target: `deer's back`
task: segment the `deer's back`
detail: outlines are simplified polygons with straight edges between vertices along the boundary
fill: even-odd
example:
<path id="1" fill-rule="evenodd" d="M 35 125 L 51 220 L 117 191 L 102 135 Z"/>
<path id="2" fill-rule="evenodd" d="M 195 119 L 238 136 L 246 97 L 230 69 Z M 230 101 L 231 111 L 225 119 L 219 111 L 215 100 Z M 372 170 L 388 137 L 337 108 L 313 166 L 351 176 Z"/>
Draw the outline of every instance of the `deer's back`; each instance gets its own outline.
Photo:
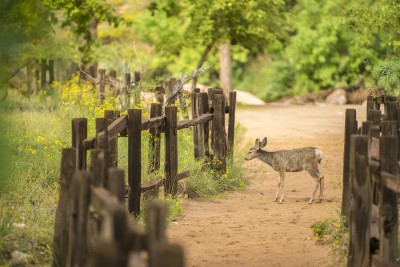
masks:
<path id="1" fill-rule="evenodd" d="M 273 154 L 272 164 L 270 165 L 277 171 L 284 170 L 288 172 L 296 172 L 301 171 L 309 167 L 314 167 L 316 168 L 319 162 L 322 158 L 322 152 L 318 148 L 312 147 L 307 147 L 303 148 L 289 150 L 283 150 L 274 152 L 270 152 Z"/>

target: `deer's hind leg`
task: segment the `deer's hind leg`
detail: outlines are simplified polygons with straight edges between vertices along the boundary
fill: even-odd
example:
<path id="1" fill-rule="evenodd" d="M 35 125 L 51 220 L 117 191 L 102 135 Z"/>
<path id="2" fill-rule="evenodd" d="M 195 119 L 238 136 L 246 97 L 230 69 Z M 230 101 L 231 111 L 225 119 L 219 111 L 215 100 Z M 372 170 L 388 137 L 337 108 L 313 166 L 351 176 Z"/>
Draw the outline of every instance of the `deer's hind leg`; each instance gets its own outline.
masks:
<path id="1" fill-rule="evenodd" d="M 320 191 L 319 202 L 321 201 L 322 197 L 324 183 L 323 180 L 324 177 L 320 174 L 317 168 L 310 167 L 306 169 L 309 174 L 311 175 L 315 182 L 315 187 L 310 198 L 309 203 L 310 204 L 312 204 L 314 202 L 316 193 L 317 193 L 318 187 L 320 187 Z"/>
<path id="2" fill-rule="evenodd" d="M 321 202 L 323 197 L 324 185 L 324 177 L 318 170 L 318 174 L 320 179 L 320 189 L 319 198 L 319 202 Z"/>

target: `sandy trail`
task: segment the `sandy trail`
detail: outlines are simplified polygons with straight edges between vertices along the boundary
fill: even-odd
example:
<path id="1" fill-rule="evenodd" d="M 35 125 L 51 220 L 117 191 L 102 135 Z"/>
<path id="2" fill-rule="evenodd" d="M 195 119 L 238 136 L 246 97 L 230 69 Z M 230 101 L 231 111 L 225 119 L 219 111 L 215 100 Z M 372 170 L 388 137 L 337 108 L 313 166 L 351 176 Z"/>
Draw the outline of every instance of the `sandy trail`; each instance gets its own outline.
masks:
<path id="1" fill-rule="evenodd" d="M 185 245 L 186 266 L 333 266 L 335 261 L 330 252 L 330 247 L 315 244 L 310 227 L 314 222 L 334 215 L 339 208 L 341 199 L 342 166 L 345 108 L 356 108 L 359 122 L 365 118 L 365 108 L 361 106 L 329 106 L 307 105 L 300 106 L 277 104 L 270 104 L 263 107 L 238 109 L 236 117 L 238 122 L 244 125 L 247 129 L 246 137 L 247 141 L 242 143 L 247 147 L 253 145 L 255 138 L 268 137 L 267 150 L 291 149 L 306 146 L 315 146 L 323 149 L 324 157 L 320 170 L 325 177 L 324 201 L 320 204 L 307 205 L 314 183 L 312 178 L 305 172 L 286 174 L 285 187 L 285 201 L 281 206 L 273 201 L 276 191 L 278 174 L 269 166 L 257 160 L 245 162 L 245 178 L 250 181 L 244 192 L 229 193 L 222 200 L 210 201 L 186 200 L 184 204 L 185 209 L 183 217 L 169 227 L 168 234 L 169 240 Z"/>

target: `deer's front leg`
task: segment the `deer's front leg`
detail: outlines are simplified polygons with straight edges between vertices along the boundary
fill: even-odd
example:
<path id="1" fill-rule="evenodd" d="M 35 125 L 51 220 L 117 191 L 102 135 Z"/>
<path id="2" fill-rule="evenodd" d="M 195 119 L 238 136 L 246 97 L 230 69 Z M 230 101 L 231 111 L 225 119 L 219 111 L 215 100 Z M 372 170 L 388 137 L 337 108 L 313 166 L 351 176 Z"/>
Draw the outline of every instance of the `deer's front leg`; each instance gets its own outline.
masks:
<path id="1" fill-rule="evenodd" d="M 282 203 L 284 199 L 284 189 L 285 175 L 285 171 L 281 171 L 280 174 L 279 187 L 279 192 L 278 196 L 279 200 L 278 203 L 281 204 L 282 204 Z"/>
<path id="2" fill-rule="evenodd" d="M 280 176 L 278 176 L 277 181 L 277 189 L 276 196 L 274 200 L 274 202 L 278 202 L 279 198 L 280 186 L 279 187 L 280 180 Z"/>

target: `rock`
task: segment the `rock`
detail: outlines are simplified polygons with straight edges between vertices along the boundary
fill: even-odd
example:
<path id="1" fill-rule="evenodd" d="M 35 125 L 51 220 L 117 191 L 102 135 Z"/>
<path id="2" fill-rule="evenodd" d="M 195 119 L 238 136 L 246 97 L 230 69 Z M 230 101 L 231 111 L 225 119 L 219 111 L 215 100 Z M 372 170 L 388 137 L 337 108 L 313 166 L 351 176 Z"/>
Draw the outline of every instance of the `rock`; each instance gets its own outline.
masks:
<path id="1" fill-rule="evenodd" d="M 235 90 L 237 93 L 237 98 L 236 96 L 237 102 L 237 103 L 246 105 L 261 106 L 266 104 L 264 101 L 258 98 L 252 94 L 248 92 L 245 91 Z"/>
<path id="2" fill-rule="evenodd" d="M 330 94 L 329 94 L 325 100 L 326 105 L 327 104 L 336 105 L 343 105 L 347 103 L 347 100 L 346 91 L 342 89 L 337 89 Z"/>
<path id="3" fill-rule="evenodd" d="M 24 265 L 29 263 L 33 263 L 33 256 L 16 250 L 12 252 L 11 255 L 12 258 L 10 262 L 10 266 L 24 266 Z"/>

